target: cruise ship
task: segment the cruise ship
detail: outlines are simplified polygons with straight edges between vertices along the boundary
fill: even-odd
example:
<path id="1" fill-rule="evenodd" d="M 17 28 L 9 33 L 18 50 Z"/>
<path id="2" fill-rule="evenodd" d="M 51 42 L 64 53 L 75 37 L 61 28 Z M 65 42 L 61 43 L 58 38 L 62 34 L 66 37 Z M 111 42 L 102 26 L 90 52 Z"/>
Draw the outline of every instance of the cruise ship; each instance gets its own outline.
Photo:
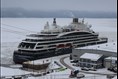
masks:
<path id="1" fill-rule="evenodd" d="M 14 51 L 13 57 L 13 61 L 16 63 L 22 63 L 26 61 L 28 61 L 40 59 L 56 56 L 67 54 L 68 54 L 72 53 L 72 49 L 75 48 L 84 46 L 93 45 L 104 43 L 105 43 L 109 40 L 105 37 L 99 37 L 99 34 L 95 32 L 91 29 L 92 25 L 89 25 L 83 21 L 85 20 L 83 18 L 81 21 L 77 18 L 73 18 L 73 21 L 69 25 L 61 27 L 62 26 L 57 25 L 56 20 L 56 18 L 54 18 L 53 22 L 50 26 L 48 22 L 46 24 L 41 32 L 35 34 L 31 34 L 27 35 L 27 37 L 19 44 L 18 49 Z"/>

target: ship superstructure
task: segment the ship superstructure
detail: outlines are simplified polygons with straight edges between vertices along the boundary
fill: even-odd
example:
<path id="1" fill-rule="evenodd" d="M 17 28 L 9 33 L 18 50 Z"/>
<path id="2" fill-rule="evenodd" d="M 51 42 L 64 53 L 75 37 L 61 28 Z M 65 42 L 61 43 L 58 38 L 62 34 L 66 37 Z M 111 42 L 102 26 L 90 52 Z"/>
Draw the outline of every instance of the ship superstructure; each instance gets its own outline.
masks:
<path id="1" fill-rule="evenodd" d="M 93 45 L 97 44 L 106 43 L 108 41 L 107 38 L 100 38 L 98 33 L 96 33 L 91 29 L 91 25 L 86 24 L 84 23 L 84 19 L 81 21 L 78 20 L 78 18 L 73 18 L 73 19 L 72 23 L 66 26 L 62 27 L 58 25 L 57 25 L 55 17 L 52 26 L 51 24 L 50 26 L 48 21 L 44 27 L 44 31 L 43 29 L 40 33 L 27 35 L 26 39 L 21 42 L 18 47 L 18 50 L 14 51 L 13 59 L 15 63 L 21 63 L 27 61 L 39 59 L 51 57 L 66 54 L 68 54 L 72 52 L 72 48 L 80 47 L 88 45 Z"/>

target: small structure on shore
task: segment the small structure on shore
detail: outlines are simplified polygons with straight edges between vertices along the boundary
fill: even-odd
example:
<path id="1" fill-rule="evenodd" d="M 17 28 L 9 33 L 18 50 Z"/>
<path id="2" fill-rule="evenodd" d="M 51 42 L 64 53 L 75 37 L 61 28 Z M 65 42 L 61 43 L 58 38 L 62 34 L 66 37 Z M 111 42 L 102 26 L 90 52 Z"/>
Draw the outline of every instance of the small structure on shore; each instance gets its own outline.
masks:
<path id="1" fill-rule="evenodd" d="M 106 68 L 111 68 L 109 67 L 117 66 L 117 57 L 108 57 L 104 59 L 104 64 Z"/>
<path id="2" fill-rule="evenodd" d="M 88 66 L 86 67 L 92 66 L 90 64 L 95 61 L 91 61 L 89 59 L 92 59 L 95 57 L 97 58 L 95 54 L 100 55 L 104 55 L 99 59 L 97 60 L 101 62 L 101 61 L 100 61 L 102 57 L 102 62 L 103 67 L 109 68 L 110 67 L 112 66 L 110 65 L 115 66 L 113 65 L 117 66 L 116 62 L 117 64 L 117 42 L 113 42 L 111 43 L 103 44 L 99 45 L 87 46 L 86 47 L 74 48 L 70 56 L 70 59 L 74 61 L 79 61 L 75 63 L 79 64 L 77 63 L 79 63 L 80 66 L 83 67 L 86 65 Z M 82 60 L 83 57 L 84 59 L 84 56 L 86 60 Z M 84 54 L 89 53 L 86 55 Z M 91 57 L 89 58 L 88 60 L 88 57 Z M 90 56 L 88 55 L 92 55 Z"/>
<path id="3" fill-rule="evenodd" d="M 22 64 L 24 69 L 25 68 L 36 70 L 40 70 L 47 69 L 49 65 L 51 62 L 49 59 L 44 59 L 46 60 L 38 60 L 25 62 Z"/>
<path id="4" fill-rule="evenodd" d="M 104 56 L 101 54 L 96 54 L 87 53 L 83 54 L 80 58 L 80 59 L 79 63 L 80 67 L 86 67 L 91 68 L 92 67 L 96 69 L 103 68 L 103 64 Z"/>

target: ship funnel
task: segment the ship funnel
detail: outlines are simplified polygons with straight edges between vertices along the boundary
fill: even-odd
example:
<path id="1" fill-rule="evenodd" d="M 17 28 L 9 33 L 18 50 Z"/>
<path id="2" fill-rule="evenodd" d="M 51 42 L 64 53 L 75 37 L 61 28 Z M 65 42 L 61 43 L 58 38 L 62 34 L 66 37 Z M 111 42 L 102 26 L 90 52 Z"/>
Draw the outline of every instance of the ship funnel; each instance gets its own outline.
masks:
<path id="1" fill-rule="evenodd" d="M 53 19 L 53 24 L 56 25 L 56 18 Z"/>
<path id="2" fill-rule="evenodd" d="M 73 18 L 73 23 L 78 23 L 78 18 Z"/>

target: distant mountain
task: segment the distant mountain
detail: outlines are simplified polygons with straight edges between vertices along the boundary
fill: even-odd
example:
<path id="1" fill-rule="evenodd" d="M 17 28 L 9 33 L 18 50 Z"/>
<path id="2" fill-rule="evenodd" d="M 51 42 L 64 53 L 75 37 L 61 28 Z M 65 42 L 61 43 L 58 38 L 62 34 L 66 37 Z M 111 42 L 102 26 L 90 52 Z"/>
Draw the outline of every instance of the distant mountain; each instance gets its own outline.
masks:
<path id="1" fill-rule="evenodd" d="M 45 11 L 39 10 L 41 11 L 35 10 L 27 10 L 20 8 L 2 8 L 1 11 L 1 16 L 0 17 L 7 18 L 5 17 L 10 18 L 18 18 L 16 17 L 23 18 L 23 17 L 30 18 L 34 18 L 32 17 L 37 18 L 54 18 L 52 17 L 61 18 L 70 18 L 74 17 L 83 18 L 116 18 L 117 17 L 117 13 L 113 12 L 94 12 L 84 11 L 80 11 L 66 10 L 51 11 Z"/>

